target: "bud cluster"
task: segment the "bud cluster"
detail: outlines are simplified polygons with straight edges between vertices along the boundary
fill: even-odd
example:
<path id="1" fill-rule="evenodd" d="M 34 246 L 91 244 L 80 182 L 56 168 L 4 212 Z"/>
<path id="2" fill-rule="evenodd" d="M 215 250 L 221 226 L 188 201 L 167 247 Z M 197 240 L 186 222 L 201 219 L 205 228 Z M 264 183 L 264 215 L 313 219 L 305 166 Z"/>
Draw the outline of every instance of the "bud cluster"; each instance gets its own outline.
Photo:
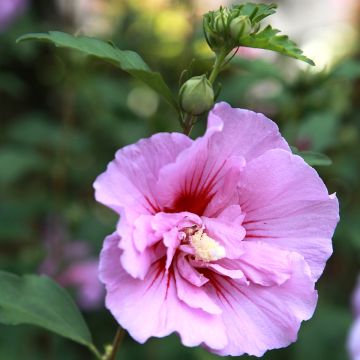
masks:
<path id="1" fill-rule="evenodd" d="M 241 39 L 245 36 L 247 36 L 253 32 L 258 30 L 258 27 L 253 24 L 250 17 L 241 13 L 241 7 L 236 6 L 230 9 L 221 7 L 218 11 L 212 11 L 204 15 L 203 24 L 204 31 L 207 42 L 212 50 L 215 52 L 219 52 L 224 49 L 231 51 L 232 49 L 241 45 Z"/>

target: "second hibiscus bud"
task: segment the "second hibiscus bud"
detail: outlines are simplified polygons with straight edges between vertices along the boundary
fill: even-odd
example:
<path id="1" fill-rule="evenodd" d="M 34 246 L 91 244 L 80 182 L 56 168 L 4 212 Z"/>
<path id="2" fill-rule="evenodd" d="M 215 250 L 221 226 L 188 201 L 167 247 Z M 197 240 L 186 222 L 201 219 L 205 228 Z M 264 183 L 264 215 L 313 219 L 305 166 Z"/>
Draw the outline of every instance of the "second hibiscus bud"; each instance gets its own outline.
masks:
<path id="1" fill-rule="evenodd" d="M 214 103 L 214 93 L 213 88 L 211 84 L 205 75 L 193 77 L 186 81 L 182 86 L 179 93 L 180 101 L 180 105 L 183 111 L 188 114 L 195 116 L 200 115 L 208 111 L 213 107 Z"/>

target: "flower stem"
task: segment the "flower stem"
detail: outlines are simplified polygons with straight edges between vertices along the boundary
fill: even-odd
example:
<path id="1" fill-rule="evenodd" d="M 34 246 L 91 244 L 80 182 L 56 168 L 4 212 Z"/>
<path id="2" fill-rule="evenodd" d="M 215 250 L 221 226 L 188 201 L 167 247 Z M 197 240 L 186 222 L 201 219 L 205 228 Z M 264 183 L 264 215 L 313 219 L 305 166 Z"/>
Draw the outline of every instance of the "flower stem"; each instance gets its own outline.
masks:
<path id="1" fill-rule="evenodd" d="M 212 85 L 216 79 L 218 75 L 221 71 L 224 64 L 226 58 L 229 53 L 229 52 L 225 47 L 222 51 L 217 54 L 216 55 L 215 62 L 208 80 Z M 183 133 L 188 136 L 189 136 L 193 126 L 196 122 L 197 116 L 186 114 L 184 118 L 181 121 L 181 122 L 183 129 Z"/>
<path id="2" fill-rule="evenodd" d="M 194 124 L 194 122 L 196 119 L 196 117 L 192 115 L 188 114 L 187 113 L 185 117 L 183 120 L 182 125 L 183 129 L 183 133 L 188 136 L 189 136 L 190 133 Z"/>
<path id="3" fill-rule="evenodd" d="M 116 356 L 123 339 L 125 335 L 125 330 L 120 327 L 119 327 L 116 333 L 114 340 L 113 339 L 112 349 L 109 355 L 110 356 L 105 357 L 105 359 L 103 360 L 116 360 Z"/>
<path id="4" fill-rule="evenodd" d="M 224 61 L 229 52 L 225 49 L 222 50 L 222 51 L 217 54 L 216 55 L 215 62 L 211 73 L 209 77 L 209 81 L 212 85 L 213 84 L 217 77 L 220 72 L 221 72 Z"/>

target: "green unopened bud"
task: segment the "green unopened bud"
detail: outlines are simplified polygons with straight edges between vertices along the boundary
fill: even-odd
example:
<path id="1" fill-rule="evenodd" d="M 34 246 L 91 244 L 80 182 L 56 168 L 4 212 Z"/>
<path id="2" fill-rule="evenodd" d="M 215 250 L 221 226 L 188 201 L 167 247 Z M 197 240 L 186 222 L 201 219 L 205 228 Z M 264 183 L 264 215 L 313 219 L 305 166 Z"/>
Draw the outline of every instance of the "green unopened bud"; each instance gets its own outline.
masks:
<path id="1" fill-rule="evenodd" d="M 220 11 L 213 11 L 208 13 L 204 15 L 203 22 L 203 26 L 205 37 L 211 49 L 216 52 L 222 49 L 226 44 L 226 40 L 224 36 L 224 31 L 228 26 L 228 17 L 223 9 Z"/>
<path id="2" fill-rule="evenodd" d="M 184 83 L 181 88 L 179 93 L 180 97 L 180 104 L 182 109 L 188 114 L 198 116 L 211 109 L 214 103 L 214 92 L 211 84 L 204 74 L 202 75 L 191 78 Z"/>
<path id="3" fill-rule="evenodd" d="M 217 33 L 221 34 L 225 32 L 228 27 L 229 17 L 230 13 L 228 9 L 226 8 L 224 8 L 219 11 L 215 12 L 214 22 L 214 26 Z"/>
<path id="4" fill-rule="evenodd" d="M 250 33 L 252 29 L 252 25 L 250 20 L 248 16 L 239 16 L 230 21 L 230 34 L 234 41 L 239 41 L 242 36 L 250 34 Z"/>

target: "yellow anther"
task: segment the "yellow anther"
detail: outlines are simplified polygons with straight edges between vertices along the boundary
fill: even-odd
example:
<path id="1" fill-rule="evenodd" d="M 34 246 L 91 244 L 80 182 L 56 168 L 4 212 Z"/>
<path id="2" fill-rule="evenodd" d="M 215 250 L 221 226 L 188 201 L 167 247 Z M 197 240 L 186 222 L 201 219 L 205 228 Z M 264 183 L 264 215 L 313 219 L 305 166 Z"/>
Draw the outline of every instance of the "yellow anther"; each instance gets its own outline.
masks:
<path id="1" fill-rule="evenodd" d="M 225 248 L 222 246 L 215 240 L 210 237 L 200 229 L 193 234 L 190 238 L 190 243 L 195 251 L 195 255 L 197 260 L 201 260 L 207 262 L 218 260 L 224 258 L 226 255 Z"/>

